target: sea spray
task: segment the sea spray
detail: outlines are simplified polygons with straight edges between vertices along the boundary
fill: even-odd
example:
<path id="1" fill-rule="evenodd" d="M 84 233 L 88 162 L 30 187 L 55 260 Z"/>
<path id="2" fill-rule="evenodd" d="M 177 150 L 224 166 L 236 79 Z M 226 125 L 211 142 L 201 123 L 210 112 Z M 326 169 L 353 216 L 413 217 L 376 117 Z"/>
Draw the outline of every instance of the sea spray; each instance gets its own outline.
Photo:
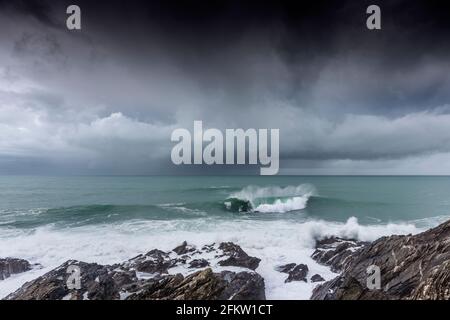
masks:
<path id="1" fill-rule="evenodd" d="M 15 290 L 27 281 L 37 277 L 70 259 L 107 264 L 112 264 L 126 260 L 155 248 L 169 251 L 185 240 L 198 247 L 208 244 L 232 241 L 237 243 L 250 255 L 261 259 L 260 267 L 256 270 L 265 279 L 267 299 L 308 299 L 315 284 L 301 282 L 288 284 L 284 282 L 286 275 L 276 271 L 276 266 L 292 262 L 306 263 L 310 269 L 311 274 L 320 273 L 327 281 L 335 276 L 328 268 L 317 264 L 310 257 L 314 249 L 315 240 L 332 235 L 355 237 L 359 240 L 373 240 L 385 235 L 415 233 L 421 231 L 410 224 L 395 224 L 367 226 L 360 225 L 354 217 L 345 223 L 331 222 L 320 220 L 305 220 L 301 222 L 286 221 L 242 220 L 215 220 L 205 219 L 189 220 L 157 221 L 136 220 L 113 224 L 94 225 L 60 229 L 53 226 L 40 227 L 35 232 L 18 234 L 12 237 L 0 236 L 3 244 L 0 248 L 0 256 L 12 256 L 24 258 L 33 263 L 40 263 L 43 269 L 36 269 L 28 273 L 20 274 L 3 281 L 0 287 L 0 298 Z M 169 273 L 179 272 L 169 269 Z"/>
<path id="2" fill-rule="evenodd" d="M 314 186 L 307 184 L 301 184 L 303 185 L 282 187 L 274 186 L 263 187 L 253 186 L 247 186 L 240 191 L 232 194 L 229 197 L 224 203 L 225 207 L 230 211 L 247 212 L 276 213 L 283 213 L 291 211 L 295 211 L 305 209 L 308 201 L 310 197 L 316 194 Z"/>

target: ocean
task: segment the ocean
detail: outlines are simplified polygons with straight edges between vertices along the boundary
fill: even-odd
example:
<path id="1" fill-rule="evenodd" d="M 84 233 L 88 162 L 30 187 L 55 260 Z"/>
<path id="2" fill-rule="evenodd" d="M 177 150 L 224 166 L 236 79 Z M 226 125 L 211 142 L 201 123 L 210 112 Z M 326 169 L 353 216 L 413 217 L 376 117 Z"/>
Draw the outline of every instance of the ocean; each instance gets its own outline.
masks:
<path id="1" fill-rule="evenodd" d="M 186 176 L 179 177 L 159 176 L 128 177 L 104 176 L 67 176 L 63 177 L 23 176 L 0 176 L 0 257 L 13 257 L 26 259 L 42 266 L 26 273 L 15 275 L 0 282 L 0 298 L 15 290 L 25 283 L 71 259 L 108 264 L 120 262 L 153 249 L 171 250 L 185 240 L 199 246 L 215 242 L 230 241 L 237 243 L 249 254 L 262 259 L 257 271 L 265 278 L 267 299 L 308 299 L 315 284 L 300 282 L 283 283 L 286 276 L 274 270 L 276 266 L 287 263 L 307 263 L 312 274 L 320 273 L 327 281 L 337 275 L 310 259 L 316 239 L 334 235 L 370 241 L 386 235 L 417 233 L 437 225 L 450 218 L 450 177 L 432 176 Z"/>

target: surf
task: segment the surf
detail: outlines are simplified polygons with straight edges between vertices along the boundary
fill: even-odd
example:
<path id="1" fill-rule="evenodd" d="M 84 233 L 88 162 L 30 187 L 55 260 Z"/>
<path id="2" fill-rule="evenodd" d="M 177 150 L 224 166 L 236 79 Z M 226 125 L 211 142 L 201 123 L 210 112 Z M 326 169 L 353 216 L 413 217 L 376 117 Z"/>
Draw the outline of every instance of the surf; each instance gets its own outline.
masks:
<path id="1" fill-rule="evenodd" d="M 237 192 L 232 194 L 224 201 L 224 205 L 227 210 L 234 212 L 242 212 L 273 213 L 283 213 L 302 210 L 306 208 L 309 198 L 317 193 L 314 186 L 309 184 L 301 184 L 303 185 L 282 187 L 276 186 L 261 187 L 257 186 L 248 186 Z"/>

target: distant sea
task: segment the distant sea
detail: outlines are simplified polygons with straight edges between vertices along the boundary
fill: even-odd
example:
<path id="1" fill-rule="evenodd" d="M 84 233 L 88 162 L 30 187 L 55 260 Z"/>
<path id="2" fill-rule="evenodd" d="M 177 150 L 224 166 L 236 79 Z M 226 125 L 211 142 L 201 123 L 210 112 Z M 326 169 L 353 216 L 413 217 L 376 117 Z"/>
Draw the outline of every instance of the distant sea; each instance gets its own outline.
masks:
<path id="1" fill-rule="evenodd" d="M 69 259 L 110 264 L 122 261 L 155 248 L 170 250 L 185 240 L 194 245 L 202 245 L 215 242 L 232 241 L 240 245 L 248 253 L 262 259 L 257 271 L 265 278 L 267 298 L 272 299 L 308 299 L 315 284 L 299 282 L 284 283 L 285 275 L 273 270 L 278 265 L 292 262 L 308 264 L 312 273 L 321 273 L 328 280 L 336 275 L 310 258 L 316 239 L 332 235 L 356 238 L 362 240 L 374 240 L 384 235 L 417 233 L 450 219 L 450 177 L 430 176 L 195 176 L 177 177 L 145 176 L 141 177 L 84 177 L 0 176 L 0 257 L 12 257 L 23 258 L 43 266 L 26 273 L 17 275 L 0 282 L 0 298 L 15 290 L 24 283 L 48 271 Z"/>

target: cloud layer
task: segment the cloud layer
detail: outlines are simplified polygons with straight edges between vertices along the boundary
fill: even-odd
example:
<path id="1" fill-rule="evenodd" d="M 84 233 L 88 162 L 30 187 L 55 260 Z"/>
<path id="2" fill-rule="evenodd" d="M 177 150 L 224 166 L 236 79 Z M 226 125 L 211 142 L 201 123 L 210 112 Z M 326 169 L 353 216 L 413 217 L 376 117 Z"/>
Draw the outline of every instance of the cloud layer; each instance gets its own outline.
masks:
<path id="1" fill-rule="evenodd" d="M 151 6 L 138 1 L 128 4 L 112 1 L 109 9 L 81 1 L 83 29 L 80 33 L 65 30 L 65 3 L 28 2 L 0 3 L 0 156 L 0 173 L 70 173 L 114 174 L 197 173 L 233 173 L 235 168 L 176 168 L 170 163 L 171 130 L 182 127 L 192 130 L 193 120 L 202 120 L 205 126 L 217 128 L 280 128 L 281 174 L 450 174 L 450 117 L 450 69 L 448 37 L 449 21 L 434 4 L 414 3 L 406 13 L 401 10 L 405 2 L 392 2 L 383 9 L 383 30 L 377 34 L 365 30 L 365 4 L 330 2 L 289 11 L 291 4 L 241 5 L 232 2 L 186 9 L 182 4 L 170 6 L 155 1 Z"/>

